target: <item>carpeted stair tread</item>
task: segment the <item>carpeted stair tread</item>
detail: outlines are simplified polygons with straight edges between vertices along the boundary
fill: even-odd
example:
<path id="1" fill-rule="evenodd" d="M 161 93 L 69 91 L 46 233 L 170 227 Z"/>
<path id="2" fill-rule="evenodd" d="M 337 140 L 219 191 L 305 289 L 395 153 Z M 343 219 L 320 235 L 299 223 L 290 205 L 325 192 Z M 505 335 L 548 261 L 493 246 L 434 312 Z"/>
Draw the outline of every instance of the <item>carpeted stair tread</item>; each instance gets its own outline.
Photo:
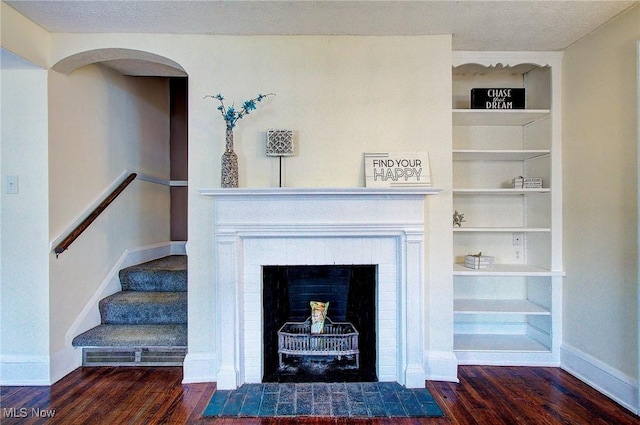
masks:
<path id="1" fill-rule="evenodd" d="M 187 292 L 187 256 L 181 255 L 173 255 L 122 269 L 119 273 L 120 282 L 124 291 L 134 290 L 137 291 L 176 291 Z"/>
<path id="2" fill-rule="evenodd" d="M 116 293 L 101 300 L 98 305 L 102 324 L 79 335 L 73 341 L 73 346 L 86 348 L 83 352 L 83 365 L 106 364 L 121 365 L 130 361 L 150 364 L 151 359 L 160 365 L 170 362 L 180 364 L 187 346 L 187 256 L 169 256 L 122 269 L 119 274 L 123 291 Z M 169 348 L 175 351 L 159 352 L 153 351 L 157 346 L 161 350 Z M 123 358 L 120 350 L 129 350 Z"/>
<path id="3" fill-rule="evenodd" d="M 187 292 L 155 292 L 121 291 L 99 301 L 99 308 L 103 324 L 172 324 L 187 323 Z"/>
<path id="4" fill-rule="evenodd" d="M 187 324 L 157 325 L 116 325 L 102 324 L 74 338 L 72 345 L 76 347 L 155 347 L 159 346 L 168 347 L 187 347 Z"/>

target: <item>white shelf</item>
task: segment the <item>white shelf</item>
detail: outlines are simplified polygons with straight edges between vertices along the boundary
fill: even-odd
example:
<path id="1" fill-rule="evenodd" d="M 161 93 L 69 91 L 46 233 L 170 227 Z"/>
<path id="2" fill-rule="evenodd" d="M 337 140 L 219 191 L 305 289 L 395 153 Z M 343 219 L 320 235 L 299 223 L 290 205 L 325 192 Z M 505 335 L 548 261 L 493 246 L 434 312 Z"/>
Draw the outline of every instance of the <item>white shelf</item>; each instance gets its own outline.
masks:
<path id="1" fill-rule="evenodd" d="M 495 150 L 473 149 L 455 149 L 453 152 L 453 161 L 521 161 L 546 157 L 550 154 L 550 150 L 543 149 L 535 150 Z"/>
<path id="2" fill-rule="evenodd" d="M 539 233 L 550 232 L 550 228 L 530 227 L 454 227 L 453 230 L 454 232 L 469 233 L 512 233 L 516 232 L 533 233 Z"/>
<path id="3" fill-rule="evenodd" d="M 461 264 L 454 264 L 453 269 L 453 275 L 456 276 L 530 276 L 534 277 L 539 276 L 543 277 L 562 276 L 565 274 L 561 271 L 552 271 L 547 269 L 521 264 L 495 264 L 493 269 L 484 269 L 480 270 L 468 268 Z"/>
<path id="4" fill-rule="evenodd" d="M 453 194 L 460 195 L 523 195 L 533 193 L 550 193 L 551 189 L 549 188 L 535 188 L 533 189 L 529 188 L 525 189 L 505 188 L 484 188 L 480 189 L 468 188 L 458 188 L 453 190 Z"/>
<path id="5" fill-rule="evenodd" d="M 532 338 L 526 335 L 521 335 L 485 334 L 454 334 L 454 351 L 470 351 L 501 352 L 550 352 L 549 348 Z"/>
<path id="6" fill-rule="evenodd" d="M 548 310 L 532 302 L 525 299 L 454 299 L 454 314 L 515 314 L 538 315 L 551 315 Z"/>
<path id="7" fill-rule="evenodd" d="M 453 126 L 523 126 L 548 117 L 551 111 L 547 109 L 538 109 L 530 110 L 524 109 L 502 110 L 464 109 L 453 109 Z"/>

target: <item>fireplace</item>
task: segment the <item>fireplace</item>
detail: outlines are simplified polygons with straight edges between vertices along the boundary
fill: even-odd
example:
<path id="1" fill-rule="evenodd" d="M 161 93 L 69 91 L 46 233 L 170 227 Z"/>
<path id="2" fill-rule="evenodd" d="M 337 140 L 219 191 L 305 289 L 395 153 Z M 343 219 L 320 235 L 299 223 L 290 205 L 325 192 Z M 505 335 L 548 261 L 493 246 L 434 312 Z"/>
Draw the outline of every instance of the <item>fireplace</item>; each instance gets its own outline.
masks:
<path id="1" fill-rule="evenodd" d="M 316 266 L 263 266 L 263 382 L 364 382 L 377 381 L 376 368 L 376 285 L 377 266 L 373 265 L 320 265 Z M 358 333 L 353 337 L 354 347 L 349 346 L 352 336 L 341 338 L 339 332 L 329 337 L 326 345 L 321 336 L 313 337 L 317 347 L 309 347 L 308 335 L 294 335 L 293 347 L 283 347 L 283 338 L 279 339 L 279 330 L 287 324 L 301 324 L 310 319 L 310 305 L 312 301 L 328 302 L 327 316 L 332 322 L 347 323 Z M 348 349 L 358 354 L 338 355 Z M 289 348 L 287 355 L 278 352 L 284 348 Z M 334 342 L 335 350 L 330 346 L 329 341 Z"/>
<path id="2" fill-rule="evenodd" d="M 425 350 L 426 311 L 424 266 L 425 262 L 425 195 L 438 193 L 428 188 L 414 189 L 405 188 L 383 189 L 378 188 L 306 189 L 281 188 L 277 189 L 227 189 L 201 190 L 202 195 L 214 196 L 215 202 L 213 282 L 215 289 L 213 326 L 215 331 L 216 357 L 216 381 L 219 389 L 233 389 L 244 383 L 260 383 L 273 372 L 273 327 L 265 329 L 264 297 L 274 290 L 273 277 L 265 277 L 265 270 L 276 267 L 275 275 L 309 269 L 322 275 L 324 266 L 345 266 L 352 272 L 361 268 L 374 276 L 373 283 L 369 283 L 371 304 L 362 308 L 374 315 L 364 329 L 363 370 L 367 372 L 370 380 L 395 381 L 408 387 L 424 387 L 428 354 Z M 292 315 L 290 305 L 287 316 L 297 320 L 307 314 L 300 311 Z M 349 318 L 349 303 L 347 294 L 347 311 L 344 316 Z M 356 328 L 364 325 L 356 321 Z M 284 320 L 284 313 L 278 320 Z"/>

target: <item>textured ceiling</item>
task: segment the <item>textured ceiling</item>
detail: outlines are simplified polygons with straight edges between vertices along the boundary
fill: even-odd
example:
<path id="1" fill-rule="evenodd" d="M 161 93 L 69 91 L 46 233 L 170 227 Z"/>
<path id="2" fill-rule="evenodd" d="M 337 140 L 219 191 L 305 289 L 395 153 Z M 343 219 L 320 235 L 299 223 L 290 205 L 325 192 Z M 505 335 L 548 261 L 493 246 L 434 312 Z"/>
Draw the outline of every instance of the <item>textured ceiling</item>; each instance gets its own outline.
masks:
<path id="1" fill-rule="evenodd" d="M 533 1 L 523 0 L 501 1 L 409 1 L 387 0 L 260 1 L 220 0 L 200 1 L 178 0 L 171 1 L 127 0 L 65 0 L 61 1 L 3 0 L 12 7 L 50 32 L 95 33 L 156 33 L 285 35 L 420 35 L 453 34 L 453 50 L 562 50 L 639 1 Z"/>

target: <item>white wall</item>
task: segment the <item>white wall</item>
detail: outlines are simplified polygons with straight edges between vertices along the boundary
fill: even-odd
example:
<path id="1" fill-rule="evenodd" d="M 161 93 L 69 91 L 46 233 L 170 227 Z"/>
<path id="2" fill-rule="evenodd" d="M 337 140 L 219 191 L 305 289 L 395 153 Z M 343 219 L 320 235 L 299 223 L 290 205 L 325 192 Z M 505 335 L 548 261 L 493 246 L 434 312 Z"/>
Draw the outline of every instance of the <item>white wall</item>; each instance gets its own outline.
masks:
<path id="1" fill-rule="evenodd" d="M 47 71 L 35 69 L 1 69 L 2 94 L 1 171 L 4 180 L 9 175 L 18 176 L 18 194 L 0 194 L 2 210 L 0 225 L 1 240 L 0 331 L 0 374 L 3 383 L 44 385 L 49 383 L 49 318 L 48 256 L 47 129 Z"/>
<path id="2" fill-rule="evenodd" d="M 588 370 L 580 370 L 580 363 L 594 365 L 619 382 L 617 390 L 603 388 L 623 403 L 631 404 L 633 387 L 637 387 L 638 366 L 637 241 L 637 128 L 636 44 L 640 37 L 640 5 L 567 49 L 564 59 L 563 98 L 564 137 L 563 150 L 564 193 L 564 265 L 565 271 L 563 320 L 564 328 L 564 365 L 589 379 Z"/>
<path id="3" fill-rule="evenodd" d="M 169 87 L 167 79 L 127 77 L 101 66 L 88 65 L 67 75 L 49 71 L 49 159 L 50 239 L 54 240 L 67 232 L 72 224 L 93 204 L 106 196 L 108 188 L 128 171 L 169 179 Z M 51 253 L 50 265 L 51 351 L 53 355 L 70 346 L 71 339 L 77 335 L 67 335 L 71 326 L 122 255 L 128 249 L 169 241 L 169 214 L 170 200 L 168 187 L 139 180 L 135 180 L 71 246 L 57 258 Z"/>
<path id="4" fill-rule="evenodd" d="M 433 312 L 425 332 L 428 349 L 452 357 L 451 242 L 450 223 L 451 205 L 451 115 L 450 111 L 451 37 L 230 37 L 112 34 L 52 34 L 49 66 L 73 54 L 93 49 L 117 47 L 142 50 L 166 57 L 182 65 L 189 75 L 189 153 L 190 353 L 210 368 L 215 356 L 210 324 L 213 319 L 212 257 L 212 205 L 196 190 L 220 186 L 220 157 L 223 151 L 224 125 L 213 100 L 202 97 L 220 92 L 237 104 L 262 92 L 277 92 L 237 126 L 236 137 L 243 186 L 272 186 L 277 179 L 277 161 L 264 155 L 264 135 L 267 128 L 291 128 L 297 132 L 300 144 L 296 157 L 286 159 L 286 184 L 298 186 L 363 186 L 363 152 L 385 150 L 427 150 L 431 155 L 433 184 L 446 190 L 429 202 L 429 244 L 424 267 L 429 280 L 428 303 Z M 105 188 L 119 173 L 114 171 L 121 164 L 103 144 L 93 151 L 88 145 L 86 129 L 95 124 L 100 138 L 108 139 L 102 131 L 114 131 L 102 122 L 91 122 L 90 110 L 115 111 L 119 104 L 114 99 L 120 84 L 104 76 L 111 86 L 100 90 L 98 74 L 105 71 L 91 67 L 66 76 L 50 72 L 51 148 L 51 201 L 50 238 L 56 237 L 64 226 L 76 218 L 78 207 L 93 202 L 96 189 Z M 76 270 L 88 271 L 100 277 L 106 266 L 73 258 L 95 250 L 106 254 L 107 264 L 112 260 L 111 233 L 98 225 L 93 229 L 98 234 L 87 246 L 79 239 L 71 250 L 51 262 L 51 313 L 52 351 L 64 348 L 63 336 L 76 312 L 95 286 L 95 281 L 85 286 Z M 64 310 L 69 294 L 74 298 L 74 307 Z M 98 177 L 87 178 L 88 169 L 95 167 Z M 87 161 L 76 168 L 68 168 L 68 163 Z M 126 134 L 134 134 L 138 129 L 131 126 Z M 68 105 L 69 100 L 84 106 Z"/>
<path id="5" fill-rule="evenodd" d="M 220 157 L 224 150 L 224 122 L 213 99 L 204 99 L 205 95 L 221 93 L 236 106 L 260 93 L 275 92 L 277 96 L 268 98 L 238 124 L 235 135 L 240 167 L 240 185 L 244 187 L 274 186 L 277 180 L 277 160 L 264 156 L 265 133 L 268 128 L 287 128 L 295 130 L 300 139 L 297 155 L 285 160 L 287 186 L 325 187 L 363 186 L 363 152 L 384 150 L 427 150 L 431 153 L 434 185 L 446 191 L 430 200 L 428 261 L 424 262 L 429 278 L 429 306 L 434 312 L 425 340 L 430 350 L 439 351 L 450 363 L 452 356 L 451 239 L 450 225 L 451 145 L 451 36 L 411 37 L 190 36 L 113 34 L 54 34 L 53 39 L 52 63 L 74 54 L 93 49 L 117 47 L 141 50 L 169 58 L 182 66 L 189 76 L 189 359 L 198 359 L 198 367 L 185 367 L 185 375 L 198 374 L 210 377 L 215 363 L 214 337 L 211 324 L 214 319 L 213 300 L 212 203 L 198 193 L 198 189 L 220 187 Z"/>
<path id="6" fill-rule="evenodd" d="M 3 61 L 0 73 L 1 102 L 0 173 L 3 182 L 6 175 L 18 175 L 18 194 L 0 194 L 0 383 L 5 384 L 47 385 L 50 381 L 49 347 L 48 262 L 47 121 L 47 71 L 40 67 L 45 67 L 50 53 L 50 35 L 4 4 L 0 2 L 2 56 L 15 55 L 10 61 Z"/>
<path id="7" fill-rule="evenodd" d="M 236 137 L 241 170 L 240 185 L 251 187 L 275 185 L 275 160 L 264 155 L 264 131 L 269 128 L 291 128 L 299 134 L 298 156 L 286 159 L 286 184 L 299 187 L 346 186 L 364 186 L 362 152 L 385 150 L 427 150 L 431 153 L 434 186 L 450 188 L 451 115 L 450 110 L 451 53 L 449 36 L 436 37 L 211 37 L 202 48 L 212 52 L 196 62 L 176 60 L 189 72 L 190 149 L 189 164 L 190 188 L 189 211 L 190 294 L 189 337 L 190 351 L 184 379 L 198 379 L 205 366 L 190 368 L 193 358 L 213 360 L 214 342 L 211 327 L 214 290 L 211 284 L 212 268 L 212 203 L 198 194 L 197 189 L 218 187 L 220 180 L 219 158 L 223 151 L 224 124 L 213 101 L 200 99 L 203 95 L 221 93 L 238 103 L 261 92 L 276 92 L 277 96 L 266 100 L 237 126 Z M 447 192 L 428 201 L 432 212 L 427 256 L 434 255 L 424 265 L 429 271 L 429 298 L 438 301 L 428 313 L 428 342 L 430 350 L 452 354 L 451 247 L 450 216 L 451 202 Z"/>

